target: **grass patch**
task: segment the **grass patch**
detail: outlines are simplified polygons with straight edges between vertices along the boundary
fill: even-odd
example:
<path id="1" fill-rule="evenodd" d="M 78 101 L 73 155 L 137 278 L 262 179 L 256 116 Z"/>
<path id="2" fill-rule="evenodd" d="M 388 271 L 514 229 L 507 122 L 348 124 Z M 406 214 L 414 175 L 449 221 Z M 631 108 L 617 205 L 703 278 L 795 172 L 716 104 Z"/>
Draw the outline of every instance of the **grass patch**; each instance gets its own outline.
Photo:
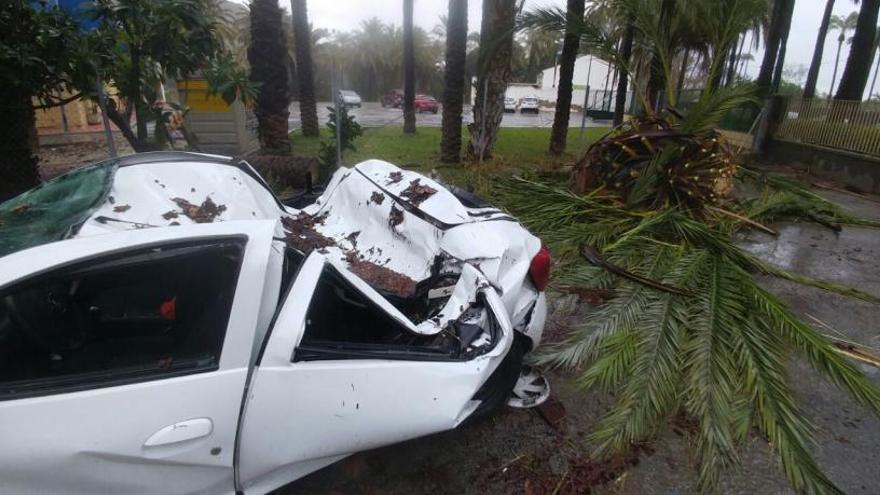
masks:
<path id="1" fill-rule="evenodd" d="M 426 173 L 436 170 L 444 179 L 462 186 L 470 186 L 479 191 L 485 192 L 493 176 L 510 174 L 527 171 L 552 171 L 564 165 L 573 163 L 582 152 L 580 144 L 580 129 L 569 129 L 566 153 L 558 157 L 549 155 L 547 151 L 550 137 L 550 128 L 501 128 L 494 156 L 481 164 L 474 161 L 464 161 L 458 165 L 443 164 L 439 161 L 441 133 L 441 128 L 419 128 L 415 135 L 405 135 L 400 127 L 365 128 L 363 136 L 355 141 L 357 151 L 345 153 L 342 158 L 345 165 L 350 166 L 368 159 L 381 159 L 404 168 Z M 306 156 L 317 156 L 321 141 L 330 139 L 329 129 L 321 129 L 321 138 L 307 138 L 296 132 L 291 137 L 294 153 Z M 585 128 L 583 149 L 608 132 L 609 128 Z M 463 134 L 463 147 L 468 143 L 466 130 Z"/>

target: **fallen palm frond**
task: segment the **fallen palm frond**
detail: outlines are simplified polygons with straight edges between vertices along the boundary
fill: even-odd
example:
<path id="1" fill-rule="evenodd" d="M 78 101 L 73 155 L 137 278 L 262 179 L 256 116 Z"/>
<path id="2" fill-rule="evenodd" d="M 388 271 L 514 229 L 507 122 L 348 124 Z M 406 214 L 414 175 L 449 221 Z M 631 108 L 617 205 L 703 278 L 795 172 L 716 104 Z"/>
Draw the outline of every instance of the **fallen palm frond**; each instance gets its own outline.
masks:
<path id="1" fill-rule="evenodd" d="M 784 363 L 790 354 L 799 356 L 861 404 L 880 414 L 880 392 L 842 353 L 863 360 L 868 358 L 857 348 L 837 345 L 795 316 L 787 306 L 760 285 L 756 276 L 771 276 L 880 304 L 879 297 L 832 282 L 819 280 L 769 265 L 733 243 L 732 234 L 771 221 L 821 218 L 837 225 L 854 220 L 823 200 L 789 190 L 770 192 L 750 201 L 734 202 L 701 211 L 671 207 L 664 209 L 638 209 L 605 192 L 577 195 L 557 186 L 514 177 L 495 184 L 495 197 L 551 247 L 564 265 L 559 285 L 610 290 L 608 298 L 571 330 L 564 342 L 549 345 L 539 359 L 543 364 L 581 370 L 580 384 L 615 393 L 616 406 L 600 421 L 590 439 L 597 455 L 608 456 L 652 436 L 681 410 L 698 420 L 695 443 L 701 489 L 714 486 L 722 470 L 738 463 L 737 448 L 751 427 L 759 428 L 768 439 L 795 489 L 812 493 L 840 493 L 810 455 L 810 425 L 797 406 Z M 602 258 L 596 265 L 577 262 L 579 245 L 592 245 Z"/>

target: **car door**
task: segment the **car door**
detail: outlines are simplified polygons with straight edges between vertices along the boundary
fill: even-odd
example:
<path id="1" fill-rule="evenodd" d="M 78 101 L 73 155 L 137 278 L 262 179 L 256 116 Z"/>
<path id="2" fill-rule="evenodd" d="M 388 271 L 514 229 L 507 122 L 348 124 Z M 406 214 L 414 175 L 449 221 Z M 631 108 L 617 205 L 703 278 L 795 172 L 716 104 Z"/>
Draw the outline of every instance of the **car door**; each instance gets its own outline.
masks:
<path id="1" fill-rule="evenodd" d="M 412 335 L 413 324 L 359 278 L 327 262 L 323 256 L 314 253 L 306 259 L 283 302 L 252 379 L 244 409 L 239 457 L 240 487 L 247 493 L 264 493 L 355 452 L 454 428 L 481 404 L 473 398 L 509 351 L 514 336 L 502 304 L 493 289 L 485 288 L 485 304 L 493 324 L 494 345 L 487 352 L 472 358 L 450 358 L 430 345 L 417 344 L 432 339 Z M 384 330 L 407 336 L 408 345 L 394 344 Z"/>
<path id="2" fill-rule="evenodd" d="M 266 275 L 279 259 L 272 250 L 273 220 L 134 231 L 65 241 L 0 258 L 0 416 L 0 493 L 116 493 L 234 493 L 233 455 L 241 402 L 251 359 L 254 335 L 259 330 L 262 296 L 277 302 L 277 279 Z"/>

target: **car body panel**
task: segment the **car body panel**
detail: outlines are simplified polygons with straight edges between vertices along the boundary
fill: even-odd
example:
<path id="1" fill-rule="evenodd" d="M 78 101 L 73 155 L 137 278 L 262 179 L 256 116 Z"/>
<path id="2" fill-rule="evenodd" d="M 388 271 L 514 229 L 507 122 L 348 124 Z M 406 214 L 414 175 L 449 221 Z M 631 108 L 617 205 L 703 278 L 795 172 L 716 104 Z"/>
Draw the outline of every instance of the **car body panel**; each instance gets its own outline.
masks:
<path id="1" fill-rule="evenodd" d="M 39 246 L 4 257 L 0 286 L 7 286 L 27 277 L 75 262 L 139 247 L 161 245 L 166 242 L 246 235 L 248 239 L 217 370 L 187 375 L 36 397 L 0 401 L 0 434 L 9 448 L 0 448 L 0 493 L 218 493 L 233 491 L 233 457 L 241 396 L 249 369 L 252 342 L 260 321 L 260 301 L 252 294 L 262 294 L 277 221 L 248 221 L 165 229 L 134 230 L 107 236 L 84 237 Z M 193 420 L 210 423 L 210 432 L 171 443 L 155 436 L 172 425 L 180 427 Z"/>
<path id="2" fill-rule="evenodd" d="M 479 405 L 472 398 L 505 356 L 513 341 L 513 331 L 505 307 L 492 288 L 486 283 L 470 287 L 485 294 L 490 309 L 498 321 L 501 334 L 491 350 L 468 361 L 450 362 L 432 362 L 405 360 L 361 359 L 335 361 L 293 362 L 292 356 L 302 336 L 310 300 L 303 297 L 289 297 L 282 307 L 254 379 L 243 421 L 240 467 L 245 490 L 257 488 L 260 492 L 277 487 L 285 472 L 302 475 L 321 466 L 320 459 L 335 459 L 348 454 L 453 428 L 466 418 Z M 303 264 L 291 294 L 310 294 L 328 260 L 314 253 Z M 400 407 L 401 394 L 405 395 L 406 407 Z M 471 275 L 481 278 L 478 272 L 471 268 Z"/>

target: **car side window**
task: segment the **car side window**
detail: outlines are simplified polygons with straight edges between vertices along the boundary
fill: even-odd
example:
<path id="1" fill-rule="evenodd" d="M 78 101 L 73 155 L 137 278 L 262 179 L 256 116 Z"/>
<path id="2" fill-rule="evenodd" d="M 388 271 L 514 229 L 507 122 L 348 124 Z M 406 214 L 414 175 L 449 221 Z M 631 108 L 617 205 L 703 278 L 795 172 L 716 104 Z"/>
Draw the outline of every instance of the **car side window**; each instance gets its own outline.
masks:
<path id="1" fill-rule="evenodd" d="M 306 321 L 303 337 L 293 356 L 293 361 L 301 361 L 380 358 L 385 359 L 412 359 L 455 360 L 460 359 L 460 339 L 452 332 L 443 332 L 438 335 L 422 335 L 411 332 L 350 283 L 332 265 L 326 265 L 319 279 L 306 314 Z"/>
<path id="2" fill-rule="evenodd" d="M 65 392 L 131 382 L 151 380 L 217 369 L 245 246 L 244 238 L 227 238 L 222 240 L 180 243 L 137 250 L 82 262 L 33 277 L 0 290 L 0 399 Z"/>

